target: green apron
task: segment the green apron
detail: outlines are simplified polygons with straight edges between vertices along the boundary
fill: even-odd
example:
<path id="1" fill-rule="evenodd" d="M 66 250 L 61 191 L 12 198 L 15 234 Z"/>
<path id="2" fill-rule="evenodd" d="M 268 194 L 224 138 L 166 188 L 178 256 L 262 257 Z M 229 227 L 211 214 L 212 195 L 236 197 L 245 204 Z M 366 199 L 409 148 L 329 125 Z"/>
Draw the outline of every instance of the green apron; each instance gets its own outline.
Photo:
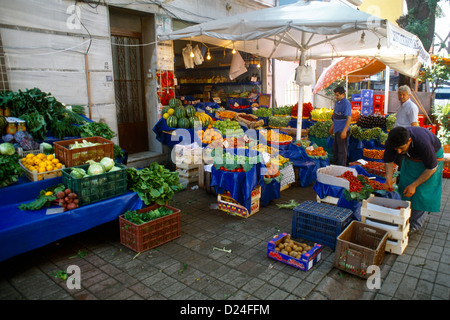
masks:
<path id="1" fill-rule="evenodd" d="M 438 161 L 437 171 L 426 181 L 417 187 L 415 194 L 411 197 L 407 197 L 403 195 L 403 192 L 406 187 L 417 179 L 422 173 L 426 169 L 423 162 L 410 160 L 409 158 L 405 157 L 401 165 L 400 180 L 398 187 L 398 191 L 402 199 L 406 201 L 411 201 L 411 208 L 419 211 L 440 212 L 440 207 L 442 188 L 443 161 Z M 443 158 L 443 149 L 441 148 L 436 154 L 437 158 Z"/>

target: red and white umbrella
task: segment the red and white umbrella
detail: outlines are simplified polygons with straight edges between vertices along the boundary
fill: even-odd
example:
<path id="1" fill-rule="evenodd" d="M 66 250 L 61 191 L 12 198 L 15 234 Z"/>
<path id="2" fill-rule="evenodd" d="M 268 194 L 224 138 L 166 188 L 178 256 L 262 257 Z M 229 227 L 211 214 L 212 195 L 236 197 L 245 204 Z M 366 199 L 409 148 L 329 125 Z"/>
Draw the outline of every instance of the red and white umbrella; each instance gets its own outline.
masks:
<path id="1" fill-rule="evenodd" d="M 314 89 L 313 94 L 317 93 L 321 90 L 326 88 L 330 85 L 335 81 L 344 77 L 371 64 L 377 60 L 370 58 L 351 57 L 347 57 L 336 61 L 322 73 L 317 82 Z M 377 73 L 383 69 L 376 72 Z"/>

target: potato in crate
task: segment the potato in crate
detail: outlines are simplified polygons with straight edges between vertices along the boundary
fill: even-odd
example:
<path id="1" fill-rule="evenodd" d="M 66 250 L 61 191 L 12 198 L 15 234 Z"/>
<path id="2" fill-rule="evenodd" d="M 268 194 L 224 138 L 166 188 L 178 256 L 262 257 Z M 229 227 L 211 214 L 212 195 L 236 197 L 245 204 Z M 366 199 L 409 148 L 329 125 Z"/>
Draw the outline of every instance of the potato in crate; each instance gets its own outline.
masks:
<path id="1" fill-rule="evenodd" d="M 127 192 L 127 178 L 126 167 L 120 164 L 116 164 L 110 171 L 96 174 L 92 174 L 89 170 L 90 164 L 63 169 L 62 181 L 65 186 L 78 195 L 80 205 L 85 205 L 121 195 Z M 86 173 L 84 176 L 82 172 Z"/>
<path id="2" fill-rule="evenodd" d="M 352 219 L 353 211 L 349 209 L 323 203 L 320 203 L 308 200 L 295 207 L 293 210 L 292 231 L 291 233 L 293 238 L 301 238 L 323 244 L 328 246 L 334 250 L 336 246 L 336 240 L 340 233 L 345 229 Z"/>
<path id="3" fill-rule="evenodd" d="M 267 253 L 268 257 L 279 261 L 304 271 L 308 271 L 321 259 L 322 245 L 316 243 L 311 246 L 305 243 L 302 243 L 292 240 L 290 235 L 286 233 L 281 234 L 276 236 L 268 242 Z"/>

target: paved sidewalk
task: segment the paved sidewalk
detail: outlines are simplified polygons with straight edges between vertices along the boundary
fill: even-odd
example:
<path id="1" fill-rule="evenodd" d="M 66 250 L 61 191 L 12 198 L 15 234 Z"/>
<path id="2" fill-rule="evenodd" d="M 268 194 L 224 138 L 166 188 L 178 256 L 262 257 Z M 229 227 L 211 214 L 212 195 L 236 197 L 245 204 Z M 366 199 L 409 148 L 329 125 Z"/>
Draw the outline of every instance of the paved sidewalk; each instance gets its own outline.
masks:
<path id="1" fill-rule="evenodd" d="M 292 211 L 275 207 L 277 203 L 283 203 L 293 199 L 297 201 L 314 200 L 316 195 L 312 188 L 291 187 L 281 193 L 281 197 L 247 220 L 210 208 L 217 198 L 201 189 L 181 191 L 170 205 L 181 209 L 181 237 L 160 247 L 138 254 L 120 244 L 118 221 L 114 221 L 0 263 L 0 300 L 131 300 L 140 299 L 163 300 L 332 300 L 397 300 L 401 299 L 450 300 L 450 182 L 444 178 L 441 213 L 429 215 L 423 230 L 410 237 L 408 246 L 402 257 L 387 253 L 381 268 L 381 289 L 368 289 L 365 280 L 339 270 L 333 267 L 334 252 L 328 247 L 324 247 L 321 261 L 307 273 L 266 257 L 267 242 L 275 235 L 281 232 L 291 232 Z M 66 282 L 57 276 L 58 271 L 66 271 L 69 265 L 78 265 L 81 273 L 81 289 L 69 289 Z M 220 251 L 213 248 L 224 248 L 231 253 Z"/>

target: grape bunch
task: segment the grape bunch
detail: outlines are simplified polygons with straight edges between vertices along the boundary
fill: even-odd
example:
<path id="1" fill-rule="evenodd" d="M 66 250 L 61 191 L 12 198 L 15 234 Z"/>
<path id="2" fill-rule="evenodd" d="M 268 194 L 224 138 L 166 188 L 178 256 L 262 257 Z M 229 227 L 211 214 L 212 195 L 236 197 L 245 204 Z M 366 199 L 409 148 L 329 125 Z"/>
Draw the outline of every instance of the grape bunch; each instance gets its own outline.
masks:
<path id="1" fill-rule="evenodd" d="M 64 212 L 67 211 L 75 209 L 79 207 L 79 200 L 77 197 L 77 195 L 67 188 L 63 191 L 59 191 L 56 195 L 57 199 L 55 200 L 60 206 L 64 207 Z"/>

